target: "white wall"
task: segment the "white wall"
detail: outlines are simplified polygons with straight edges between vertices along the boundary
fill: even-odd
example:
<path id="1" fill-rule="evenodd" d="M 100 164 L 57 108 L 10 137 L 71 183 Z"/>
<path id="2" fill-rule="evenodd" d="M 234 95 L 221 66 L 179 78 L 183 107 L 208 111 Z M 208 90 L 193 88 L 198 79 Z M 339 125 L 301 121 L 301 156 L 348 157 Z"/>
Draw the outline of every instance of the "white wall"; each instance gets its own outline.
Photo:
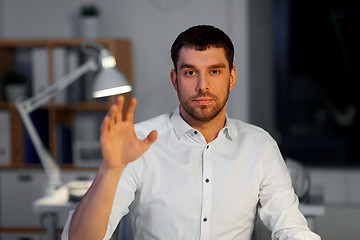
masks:
<path id="1" fill-rule="evenodd" d="M 100 37 L 116 37 L 129 39 L 133 41 L 134 47 L 135 85 L 134 95 L 139 99 L 136 114 L 136 121 L 141 121 L 165 112 L 173 111 L 177 105 L 176 93 L 172 88 L 169 78 L 169 72 L 172 67 L 170 56 L 170 48 L 173 41 L 180 32 L 193 25 L 202 24 L 209 24 L 219 27 L 229 34 L 233 40 L 236 50 L 235 64 L 238 68 L 238 84 L 231 96 L 228 111 L 231 116 L 248 121 L 248 87 L 247 74 L 248 70 L 247 35 L 247 0 L 228 0 L 224 1 L 210 0 L 177 0 L 170 1 L 156 0 L 93 0 L 100 8 Z M 16 0 L 3 0 L 2 10 L 3 16 L 2 37 L 7 38 L 67 38 L 76 37 L 76 20 L 80 6 L 88 1 L 82 0 L 65 0 L 61 1 L 49 0 L 34 0 L 30 1 Z M 182 2 L 181 7 L 171 8 L 172 1 L 175 6 Z M 160 3 L 167 3 L 167 7 L 163 8 Z"/>
<path id="2" fill-rule="evenodd" d="M 3 21 L 4 23 L 3 16 L 3 0 L 0 0 L 0 38 L 2 38 L 3 33 L 2 28 L 3 30 Z"/>

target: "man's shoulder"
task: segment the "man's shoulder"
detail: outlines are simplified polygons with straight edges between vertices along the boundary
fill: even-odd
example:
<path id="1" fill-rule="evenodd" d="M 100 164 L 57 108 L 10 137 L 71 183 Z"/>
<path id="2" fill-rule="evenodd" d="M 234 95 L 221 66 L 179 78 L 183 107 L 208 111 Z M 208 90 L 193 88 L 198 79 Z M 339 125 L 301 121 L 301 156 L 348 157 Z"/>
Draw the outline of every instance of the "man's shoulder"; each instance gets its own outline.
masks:
<path id="1" fill-rule="evenodd" d="M 229 118 L 230 131 L 234 134 L 239 137 L 250 136 L 261 138 L 272 141 L 273 139 L 267 131 L 260 127 L 253 124 L 252 124 L 236 119 Z"/>
<path id="2" fill-rule="evenodd" d="M 150 131 L 154 130 L 157 130 L 159 134 L 164 131 L 165 131 L 171 127 L 170 120 L 172 113 L 167 113 L 149 119 L 141 122 L 137 123 L 134 125 L 136 133 L 139 135 L 145 134 L 146 136 Z"/>

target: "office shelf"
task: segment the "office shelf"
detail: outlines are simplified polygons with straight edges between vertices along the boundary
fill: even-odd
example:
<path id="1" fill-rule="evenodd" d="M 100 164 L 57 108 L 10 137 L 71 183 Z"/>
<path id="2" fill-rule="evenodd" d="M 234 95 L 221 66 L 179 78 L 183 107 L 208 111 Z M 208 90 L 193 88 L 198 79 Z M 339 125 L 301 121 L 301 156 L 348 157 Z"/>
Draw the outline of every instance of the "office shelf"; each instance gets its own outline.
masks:
<path id="1" fill-rule="evenodd" d="M 55 81 L 54 76 L 54 72 L 56 68 L 54 61 L 54 49 L 58 47 L 71 48 L 79 48 L 84 39 L 0 39 L 0 77 L 6 72 L 15 69 L 15 54 L 17 49 L 26 48 L 31 50 L 35 48 L 42 48 L 46 49 L 47 59 L 47 77 L 50 84 Z M 48 142 L 44 144 L 48 145 L 51 153 L 56 157 L 56 141 L 55 130 L 57 126 L 64 125 L 72 127 L 74 114 L 78 112 L 101 112 L 106 113 L 111 105 L 115 101 L 115 97 L 110 97 L 102 102 L 89 101 L 72 103 L 73 102 L 59 104 L 52 100 L 38 109 L 47 111 L 48 121 Z M 5 165 L 0 165 L 0 168 L 6 169 L 11 168 L 28 168 L 29 164 L 24 161 L 25 157 L 23 133 L 24 132 L 23 123 L 14 103 L 7 102 L 3 94 L 3 84 L 0 84 L 0 110 L 5 110 L 9 111 L 10 121 L 10 163 Z M 122 39 L 108 39 L 102 38 L 100 39 L 93 39 L 106 47 L 113 55 L 117 62 L 117 66 L 125 75 L 131 84 L 133 84 L 134 78 L 133 67 L 132 44 L 130 41 Z M 127 103 L 131 97 L 131 92 L 125 95 Z M 74 165 L 68 164 L 66 168 Z"/>

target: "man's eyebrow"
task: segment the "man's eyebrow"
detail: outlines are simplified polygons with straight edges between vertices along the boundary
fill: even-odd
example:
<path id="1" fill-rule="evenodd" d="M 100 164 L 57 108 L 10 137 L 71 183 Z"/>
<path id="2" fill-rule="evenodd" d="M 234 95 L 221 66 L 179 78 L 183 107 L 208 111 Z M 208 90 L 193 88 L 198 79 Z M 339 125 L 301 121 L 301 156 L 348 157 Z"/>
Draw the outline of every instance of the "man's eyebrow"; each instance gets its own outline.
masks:
<path id="1" fill-rule="evenodd" d="M 183 63 L 179 66 L 179 69 L 191 68 L 195 68 L 195 66 L 191 64 Z"/>
<path id="2" fill-rule="evenodd" d="M 209 69 L 220 68 L 226 68 L 226 65 L 222 63 L 218 63 L 220 64 L 215 64 L 211 65 L 208 67 Z M 191 64 L 183 63 L 179 66 L 179 69 L 191 68 L 195 68 L 195 66 Z"/>
<path id="3" fill-rule="evenodd" d="M 211 69 L 216 68 L 226 68 L 227 66 L 225 64 L 221 63 L 217 64 L 215 64 L 210 66 L 209 68 Z"/>

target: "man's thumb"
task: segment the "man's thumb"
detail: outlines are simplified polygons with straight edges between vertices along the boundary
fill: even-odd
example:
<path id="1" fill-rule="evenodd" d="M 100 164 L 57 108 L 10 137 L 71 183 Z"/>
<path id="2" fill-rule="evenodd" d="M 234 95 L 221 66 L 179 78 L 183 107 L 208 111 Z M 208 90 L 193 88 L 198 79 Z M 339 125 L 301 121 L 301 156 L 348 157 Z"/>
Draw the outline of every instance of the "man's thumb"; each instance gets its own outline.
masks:
<path id="1" fill-rule="evenodd" d="M 145 140 L 144 138 L 145 143 L 150 147 L 150 145 L 154 143 L 156 141 L 158 134 L 156 130 L 152 130 L 154 131 L 151 131 L 147 137 L 146 138 Z"/>

